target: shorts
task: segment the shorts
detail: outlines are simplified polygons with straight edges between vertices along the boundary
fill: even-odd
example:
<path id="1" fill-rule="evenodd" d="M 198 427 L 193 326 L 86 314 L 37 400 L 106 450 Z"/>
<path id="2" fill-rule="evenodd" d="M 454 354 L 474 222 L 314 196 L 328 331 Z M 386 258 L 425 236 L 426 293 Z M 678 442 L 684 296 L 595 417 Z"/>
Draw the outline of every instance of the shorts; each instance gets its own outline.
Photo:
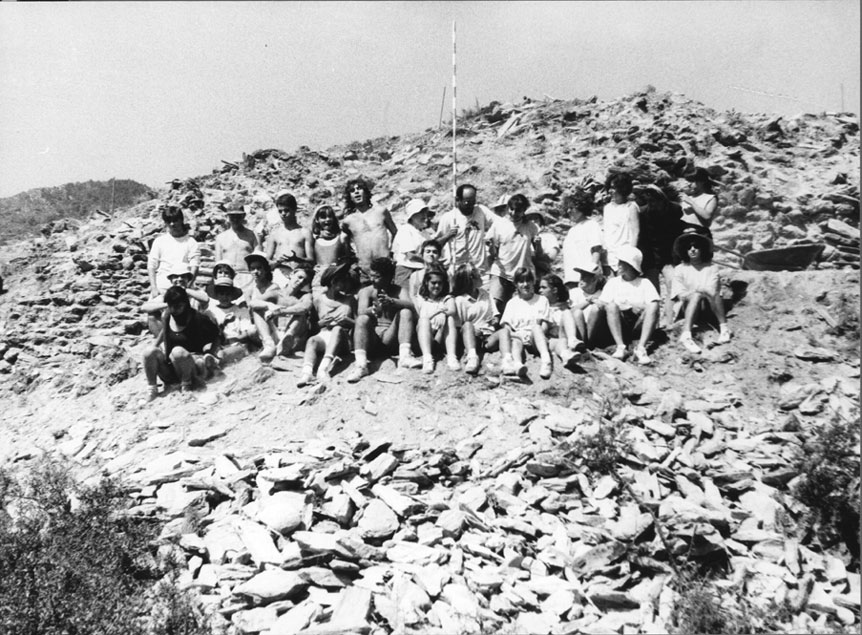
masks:
<path id="1" fill-rule="evenodd" d="M 490 277 L 488 291 L 491 298 L 496 302 L 506 302 L 515 294 L 515 284 L 511 281 L 496 275 L 491 275 Z"/>
<path id="2" fill-rule="evenodd" d="M 517 339 L 523 343 L 523 345 L 528 347 L 533 345 L 534 342 L 532 329 L 520 329 L 516 330 L 512 330 L 512 338 Z"/>

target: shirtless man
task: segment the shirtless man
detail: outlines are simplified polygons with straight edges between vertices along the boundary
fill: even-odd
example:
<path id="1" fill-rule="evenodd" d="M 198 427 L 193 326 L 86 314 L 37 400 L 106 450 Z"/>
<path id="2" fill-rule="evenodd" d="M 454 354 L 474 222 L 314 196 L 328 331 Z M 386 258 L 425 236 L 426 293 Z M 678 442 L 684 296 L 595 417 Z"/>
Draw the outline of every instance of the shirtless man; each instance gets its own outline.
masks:
<path id="1" fill-rule="evenodd" d="M 273 280 L 280 288 L 284 288 L 288 281 L 290 272 L 297 264 L 296 259 L 308 260 L 312 254 L 312 239 L 310 229 L 301 227 L 297 220 L 297 203 L 295 197 L 289 193 L 284 193 L 275 201 L 282 223 L 272 230 L 265 243 L 264 251 L 273 268 Z"/>
<path id="2" fill-rule="evenodd" d="M 236 273 L 234 284 L 245 292 L 250 290 L 253 283 L 253 279 L 244 258 L 258 249 L 258 240 L 254 232 L 244 225 L 246 214 L 245 208 L 235 208 L 227 209 L 221 207 L 227 216 L 230 227 L 217 235 L 214 242 L 215 250 L 215 261 L 227 261 L 234 269 Z"/>
<path id="3" fill-rule="evenodd" d="M 371 204 L 370 191 L 366 181 L 359 179 L 348 181 L 345 189 L 346 215 L 342 223 L 342 230 L 348 237 L 357 256 L 360 274 L 360 280 L 363 285 L 370 284 L 370 265 L 373 258 L 388 257 L 390 253 L 390 240 L 398 232 L 389 211 Z"/>
<path id="4" fill-rule="evenodd" d="M 414 331 L 413 306 L 406 289 L 394 284 L 395 264 L 388 258 L 374 258 L 371 264 L 371 276 L 372 284 L 360 290 L 358 297 L 357 315 L 354 327 L 354 341 L 355 365 L 351 374 L 346 377 L 348 382 L 355 383 L 368 374 L 368 353 L 390 352 L 397 347 L 399 355 L 399 368 L 419 368 L 423 363 L 411 355 L 411 339 Z"/>

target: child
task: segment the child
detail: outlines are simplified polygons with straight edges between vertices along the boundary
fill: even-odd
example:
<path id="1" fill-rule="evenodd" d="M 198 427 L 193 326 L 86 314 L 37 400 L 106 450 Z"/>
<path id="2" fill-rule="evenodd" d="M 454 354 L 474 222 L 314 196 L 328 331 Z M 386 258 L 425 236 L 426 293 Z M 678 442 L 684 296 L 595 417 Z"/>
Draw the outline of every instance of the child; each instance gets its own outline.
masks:
<path id="1" fill-rule="evenodd" d="M 680 341 L 690 353 L 700 353 L 701 349 L 693 340 L 691 331 L 702 304 L 707 303 L 718 320 L 720 332 L 717 343 L 726 343 L 730 341 L 730 332 L 727 326 L 723 300 L 720 294 L 719 268 L 712 263 L 712 241 L 706 236 L 695 229 L 691 228 L 684 231 L 674 243 L 674 251 L 681 261 L 674 270 L 672 297 L 681 301 L 680 309 L 684 310 L 684 324 Z"/>
<path id="2" fill-rule="evenodd" d="M 296 386 L 303 387 L 313 382 L 315 377 L 314 370 L 319 353 L 324 353 L 317 374 L 317 380 L 325 382 L 330 380 L 332 367 L 339 361 L 337 354 L 339 350 L 348 344 L 348 334 L 354 324 L 355 300 L 349 293 L 352 286 L 349 262 L 331 265 L 322 273 L 320 281 L 327 291 L 313 295 L 313 305 L 318 316 L 319 332 L 308 340 L 305 351 L 305 358 L 301 374 Z"/>
<path id="3" fill-rule="evenodd" d="M 420 252 L 422 259 L 423 267 L 415 271 L 410 275 L 407 287 L 409 297 L 416 307 L 418 294 L 428 267 L 439 264 L 442 252 L 442 246 L 436 239 L 429 239 L 424 242 L 421 247 Z"/>
<path id="4" fill-rule="evenodd" d="M 396 269 L 393 282 L 400 287 L 406 288 L 411 274 L 424 266 L 421 255 L 421 248 L 427 238 L 426 234 L 433 213 L 422 199 L 412 199 L 406 204 L 407 223 L 400 227 L 392 242 L 391 249 L 396 265 Z"/>
<path id="5" fill-rule="evenodd" d="M 492 351 L 499 347 L 503 361 L 502 368 L 503 374 L 515 374 L 526 371 L 526 367 L 516 365 L 511 354 L 511 341 L 508 329 L 499 327 L 499 312 L 488 292 L 482 288 L 482 279 L 479 271 L 473 264 L 468 263 L 457 266 L 454 276 L 452 293 L 455 298 L 456 320 L 460 325 L 460 331 L 466 352 L 465 371 L 470 374 L 478 374 L 480 363 L 477 349 L 480 345 L 483 351 Z"/>
<path id="6" fill-rule="evenodd" d="M 549 304 L 546 298 L 535 293 L 535 276 L 531 270 L 519 267 L 514 276 L 517 295 L 507 303 L 501 321 L 504 326 L 508 327 L 512 340 L 513 357 L 518 365 L 523 364 L 525 347 L 538 352 L 541 360 L 540 377 L 544 379 L 550 378 L 553 367 L 553 363 L 548 346 L 546 334 L 551 317 Z"/>
<path id="7" fill-rule="evenodd" d="M 585 349 L 585 345 L 577 339 L 574 318 L 569 305 L 569 292 L 559 275 L 547 274 L 541 278 L 539 285 L 539 294 L 547 298 L 550 308 L 550 322 L 547 335 L 549 350 L 557 354 L 567 369 L 572 369 Z"/>
<path id="8" fill-rule="evenodd" d="M 274 282 L 281 288 L 287 285 L 290 273 L 295 263 L 300 262 L 307 262 L 311 259 L 312 245 L 312 239 L 310 229 L 301 227 L 297 219 L 297 201 L 291 193 L 283 193 L 276 200 L 276 205 L 281 222 L 273 228 L 264 244 L 265 255 L 272 264 Z"/>
<path id="9" fill-rule="evenodd" d="M 570 293 L 570 305 L 576 330 L 576 337 L 586 343 L 587 347 L 592 348 L 598 339 L 600 326 L 604 315 L 604 307 L 600 301 L 601 293 L 606 281 L 600 264 L 591 257 L 573 265 L 574 270 L 579 279 L 576 286 Z"/>
<path id="10" fill-rule="evenodd" d="M 278 337 L 274 322 L 264 319 L 264 314 L 270 308 L 269 304 L 277 302 L 280 289 L 273 281 L 273 275 L 271 266 L 265 255 L 259 251 L 245 256 L 245 261 L 251 274 L 253 282 L 250 288 L 246 292 L 246 301 L 251 312 L 251 316 L 263 347 L 259 356 L 261 362 L 268 363 L 274 358 L 277 352 L 276 342 Z"/>
<path id="11" fill-rule="evenodd" d="M 233 277 L 224 268 L 220 268 L 219 273 L 208 287 L 208 292 L 217 302 L 209 307 L 205 314 L 212 318 L 219 327 L 222 345 L 217 356 L 221 366 L 242 358 L 248 353 L 248 341 L 257 339 L 257 330 L 251 318 L 247 307 L 235 304 L 235 301 L 243 295 L 243 291 L 234 285 Z M 227 267 L 232 273 L 232 268 Z"/>
<path id="12" fill-rule="evenodd" d="M 338 218 L 333 208 L 328 205 L 322 205 L 315 210 L 311 223 L 311 250 L 310 255 L 314 265 L 314 276 L 312 282 L 312 293 L 322 292 L 320 278 L 324 270 L 331 265 L 349 260 L 351 252 L 347 238 L 341 230 Z"/>
<path id="13" fill-rule="evenodd" d="M 304 348 L 309 330 L 309 314 L 312 308 L 312 297 L 310 285 L 313 274 L 312 268 L 305 266 L 298 266 L 288 275 L 286 284 L 281 290 L 275 303 L 268 303 L 268 307 L 263 316 L 267 322 L 274 321 L 278 338 L 277 349 L 277 355 L 288 357 L 293 351 Z"/>
<path id="14" fill-rule="evenodd" d="M 629 331 L 633 333 L 640 327 L 640 338 L 635 350 L 635 356 L 639 364 L 649 364 L 651 360 L 647 353 L 646 347 L 657 325 L 659 309 L 659 296 L 653 284 L 641 275 L 642 254 L 636 247 L 626 245 L 619 248 L 617 253 L 620 275 L 609 280 L 603 290 L 600 300 L 604 305 L 609 329 L 616 344 L 616 349 L 612 356 L 617 359 L 626 359 L 626 347 L 624 335 Z"/>
<path id="15" fill-rule="evenodd" d="M 423 357 L 422 371 L 427 374 L 434 372 L 433 344 L 439 345 L 444 339 L 448 366 L 452 370 L 460 370 L 460 364 L 457 359 L 456 350 L 457 337 L 454 300 L 449 294 L 449 280 L 445 269 L 440 265 L 431 265 L 427 269 L 416 299 L 416 309 L 418 313 L 418 338 Z"/>

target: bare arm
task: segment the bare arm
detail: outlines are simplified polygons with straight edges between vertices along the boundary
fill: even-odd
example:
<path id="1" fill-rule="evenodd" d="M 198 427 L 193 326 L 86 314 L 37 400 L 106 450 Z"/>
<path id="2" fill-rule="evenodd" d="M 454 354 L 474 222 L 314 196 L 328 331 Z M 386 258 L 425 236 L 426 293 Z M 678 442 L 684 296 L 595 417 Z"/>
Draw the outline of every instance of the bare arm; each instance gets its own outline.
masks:
<path id="1" fill-rule="evenodd" d="M 372 287 L 366 287 L 361 289 L 357 298 L 358 304 L 357 311 L 357 315 L 373 315 L 375 314 L 371 300 Z"/>
<path id="2" fill-rule="evenodd" d="M 703 220 L 708 225 L 713 217 L 717 209 L 717 197 L 715 196 L 710 197 L 703 207 L 697 203 L 693 198 L 687 196 L 682 198 L 684 202 L 688 203 L 694 213 Z"/>
<path id="3" fill-rule="evenodd" d="M 384 225 L 392 238 L 397 234 L 398 230 L 388 210 L 384 210 L 383 219 Z"/>
<path id="4" fill-rule="evenodd" d="M 637 245 L 640 231 L 640 222 L 636 205 L 629 205 L 629 209 L 628 222 L 631 235 L 633 236 L 632 241 L 632 245 Z"/>

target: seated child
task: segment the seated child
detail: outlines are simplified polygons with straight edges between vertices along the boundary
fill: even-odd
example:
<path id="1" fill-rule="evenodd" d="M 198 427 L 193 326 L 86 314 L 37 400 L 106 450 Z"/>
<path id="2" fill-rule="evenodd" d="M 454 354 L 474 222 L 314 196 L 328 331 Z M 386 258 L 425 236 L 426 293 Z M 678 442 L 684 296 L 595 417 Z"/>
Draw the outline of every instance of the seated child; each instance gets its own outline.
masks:
<path id="1" fill-rule="evenodd" d="M 293 352 L 300 349 L 304 349 L 309 331 L 309 314 L 312 309 L 312 294 L 310 288 L 313 271 L 308 265 L 294 268 L 287 277 L 285 285 L 279 293 L 276 302 L 268 303 L 268 307 L 263 316 L 266 321 L 275 325 L 277 338 L 277 355 L 288 356 Z"/>
<path id="2" fill-rule="evenodd" d="M 209 302 L 209 296 L 203 291 L 197 288 L 193 282 L 194 275 L 188 263 L 178 263 L 167 276 L 172 286 L 178 286 L 186 290 L 192 309 L 200 311 L 206 310 Z M 157 297 L 150 299 L 142 305 L 141 310 L 148 314 L 148 327 L 151 333 L 156 336 L 161 332 L 164 322 L 167 317 L 167 305 L 163 298 Z"/>
<path id="3" fill-rule="evenodd" d="M 551 313 L 548 301 L 545 297 L 535 293 L 535 276 L 531 270 L 521 267 L 515 271 L 514 277 L 517 295 L 509 300 L 504 310 L 501 323 L 508 328 L 512 339 L 512 351 L 516 364 L 520 367 L 524 361 L 524 350 L 529 349 L 537 353 L 541 358 L 540 377 L 544 379 L 550 378 L 553 367 L 553 363 L 548 346 L 546 333 L 551 319 Z"/>
<path id="4" fill-rule="evenodd" d="M 719 332 L 718 343 L 726 343 L 730 341 L 730 332 L 727 325 L 723 300 L 720 294 L 720 280 L 718 267 L 712 263 L 712 243 L 709 237 L 692 228 L 684 231 L 674 242 L 674 252 L 681 261 L 674 269 L 671 297 L 682 304 L 677 310 L 684 310 L 684 323 L 680 341 L 690 353 L 700 353 L 701 349 L 692 339 L 692 328 L 702 305 L 706 304 L 711 308 L 719 323 Z"/>
<path id="5" fill-rule="evenodd" d="M 574 318 L 569 306 L 569 292 L 559 275 L 547 274 L 541 277 L 539 284 L 539 294 L 547 298 L 550 308 L 550 321 L 547 335 L 549 350 L 560 358 L 566 368 L 572 369 L 580 357 L 580 353 L 586 349 L 585 344 L 577 339 Z"/>
<path id="6" fill-rule="evenodd" d="M 340 350 L 348 346 L 350 329 L 354 326 L 355 300 L 350 293 L 353 286 L 351 275 L 351 266 L 349 262 L 331 265 L 321 274 L 320 282 L 326 292 L 313 294 L 313 305 L 318 317 L 319 332 L 308 339 L 305 350 L 305 358 L 300 377 L 297 382 L 297 387 L 303 387 L 315 381 L 315 368 L 319 354 L 324 353 L 317 372 L 317 380 L 325 382 L 331 380 L 331 370 L 340 359 L 337 355 Z"/>
<path id="7" fill-rule="evenodd" d="M 415 307 L 417 306 L 416 300 L 426 272 L 428 267 L 435 264 L 439 264 L 442 252 L 442 248 L 439 242 L 434 239 L 428 239 L 422 245 L 420 250 L 423 266 L 410 274 L 407 286 L 409 296 Z"/>
<path id="8" fill-rule="evenodd" d="M 449 281 L 447 272 L 440 264 L 427 266 L 424 277 L 415 301 L 418 318 L 418 339 L 423 358 L 422 371 L 427 374 L 433 373 L 435 366 L 433 349 L 445 340 L 445 346 L 448 367 L 452 370 L 460 370 L 456 352 L 457 336 L 454 299 L 449 294 Z"/>
<path id="9" fill-rule="evenodd" d="M 273 274 L 271 266 L 265 255 L 260 252 L 254 252 L 244 257 L 252 277 L 252 283 L 246 293 L 246 299 L 259 338 L 263 347 L 259 356 L 260 360 L 265 363 L 270 362 L 275 356 L 277 352 L 277 333 L 275 325 L 272 320 L 265 320 L 264 315 L 271 303 L 275 303 L 279 297 L 280 287 L 273 282 Z"/>
<path id="10" fill-rule="evenodd" d="M 460 331 L 466 353 L 465 368 L 466 373 L 477 374 L 480 368 L 480 361 L 478 351 L 489 352 L 499 348 L 502 358 L 502 369 L 504 373 L 516 374 L 520 368 L 525 371 L 526 367 L 516 365 L 511 354 L 511 341 L 508 329 L 499 327 L 499 312 L 488 291 L 482 288 L 482 279 L 479 271 L 474 265 L 467 263 L 458 266 L 454 272 L 452 293 L 455 301 L 456 323 L 460 324 Z"/>
<path id="11" fill-rule="evenodd" d="M 573 268 L 580 276 L 575 288 L 570 290 L 569 299 L 576 330 L 576 337 L 591 348 L 595 345 L 603 325 L 604 307 L 600 301 L 600 297 L 605 283 L 605 278 L 602 273 L 602 266 L 591 259 L 576 264 Z"/>
<path id="12" fill-rule="evenodd" d="M 204 313 L 218 325 L 221 338 L 221 346 L 217 357 L 221 366 L 245 357 L 249 351 L 248 344 L 257 340 L 257 329 L 252 320 L 248 309 L 243 302 L 241 305 L 234 302 L 243 295 L 243 291 L 234 285 L 233 277 L 229 276 L 226 271 L 220 271 L 208 287 L 208 292 L 216 302 L 210 304 L 208 310 Z"/>
<path id="13" fill-rule="evenodd" d="M 600 299 L 604 305 L 609 329 L 616 345 L 616 349 L 612 356 L 617 359 L 626 359 L 626 346 L 624 336 L 636 332 L 640 326 L 640 338 L 634 352 L 639 364 L 649 364 L 651 360 L 647 353 L 646 346 L 653 334 L 658 320 L 660 298 L 653 284 L 642 276 L 641 264 L 643 259 L 640 250 L 629 245 L 621 245 L 617 251 L 619 275 L 608 280 L 602 292 Z"/>

